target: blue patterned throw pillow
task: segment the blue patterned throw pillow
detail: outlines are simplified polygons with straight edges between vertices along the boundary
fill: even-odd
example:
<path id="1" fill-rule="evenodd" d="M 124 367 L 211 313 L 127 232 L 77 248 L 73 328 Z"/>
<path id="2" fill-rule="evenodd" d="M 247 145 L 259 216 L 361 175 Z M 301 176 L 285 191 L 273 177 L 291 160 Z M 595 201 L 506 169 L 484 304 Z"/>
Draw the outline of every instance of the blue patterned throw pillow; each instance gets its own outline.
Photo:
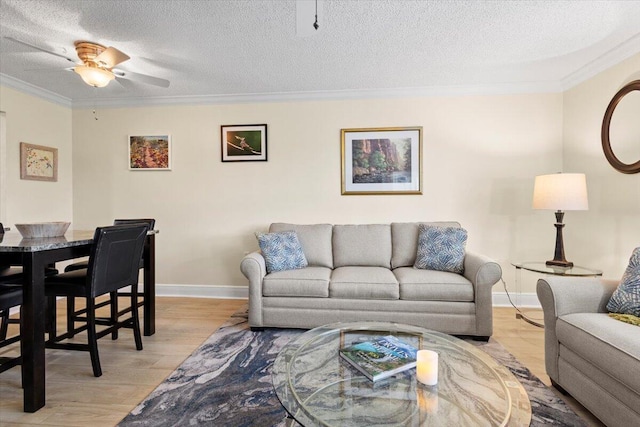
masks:
<path id="1" fill-rule="evenodd" d="M 427 269 L 451 272 L 461 274 L 464 270 L 464 263 L 465 249 L 467 238 L 467 231 L 459 227 L 439 227 L 420 224 L 419 229 L 418 247 L 416 259 L 414 267 L 420 269 Z"/>
<path id="2" fill-rule="evenodd" d="M 613 294 L 607 305 L 607 309 L 611 312 L 631 315 L 640 317 L 640 246 L 633 251 L 629 263 L 618 287 Z"/>
<path id="3" fill-rule="evenodd" d="M 295 231 L 285 231 L 287 232 L 265 233 L 256 233 L 260 248 L 265 259 L 267 272 L 269 273 L 279 271 L 304 268 L 309 265 L 304 254 L 299 240 Z"/>

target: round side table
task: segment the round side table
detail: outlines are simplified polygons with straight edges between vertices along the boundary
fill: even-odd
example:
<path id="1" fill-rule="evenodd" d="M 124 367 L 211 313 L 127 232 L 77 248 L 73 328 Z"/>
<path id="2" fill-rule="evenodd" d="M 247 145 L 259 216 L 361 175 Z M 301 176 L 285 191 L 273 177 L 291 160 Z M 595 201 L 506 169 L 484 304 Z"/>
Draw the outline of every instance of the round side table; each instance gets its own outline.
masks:
<path id="1" fill-rule="evenodd" d="M 522 270 L 549 275 L 571 277 L 593 277 L 602 276 L 602 271 L 595 269 L 580 266 L 564 267 L 548 265 L 544 262 L 513 262 L 511 263 L 516 269 L 516 294 L 517 300 L 521 292 L 521 288 L 522 282 L 521 278 Z M 544 328 L 543 320 L 539 319 L 535 319 L 520 310 L 517 301 L 516 306 L 517 311 L 516 318 L 521 319 L 535 326 Z"/>

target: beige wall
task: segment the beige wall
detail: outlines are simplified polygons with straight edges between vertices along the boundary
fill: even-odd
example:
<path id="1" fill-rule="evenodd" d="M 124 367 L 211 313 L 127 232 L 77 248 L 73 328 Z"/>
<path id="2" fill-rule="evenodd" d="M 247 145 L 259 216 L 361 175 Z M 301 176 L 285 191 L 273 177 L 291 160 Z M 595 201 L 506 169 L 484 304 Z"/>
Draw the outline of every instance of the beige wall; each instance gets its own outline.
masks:
<path id="1" fill-rule="evenodd" d="M 622 174 L 610 166 L 603 154 L 600 135 L 603 117 L 607 107 L 614 94 L 628 81 L 640 79 L 640 54 L 638 54 L 564 93 L 564 163 L 566 171 L 583 172 L 587 175 L 590 208 L 588 212 L 580 213 L 569 212 L 565 217 L 567 235 L 565 237 L 567 254 L 589 265 L 603 269 L 607 277 L 620 278 L 634 248 L 640 246 L 640 174 Z M 629 163 L 640 160 L 640 137 L 637 131 L 627 145 L 632 154 L 624 159 Z M 636 130 L 640 121 L 640 104 L 635 103 L 635 119 L 624 126 Z M 613 139 L 612 144 L 622 154 L 621 141 Z M 615 112 L 611 122 L 622 126 L 623 122 L 616 122 L 617 117 Z M 617 136 L 624 134 L 619 126 Z M 640 93 L 634 92 L 633 97 L 640 97 Z M 622 102 L 616 111 L 621 110 Z"/>
<path id="2" fill-rule="evenodd" d="M 544 260 L 552 257 L 555 237 L 552 212 L 530 209 L 533 176 L 558 171 L 587 173 L 591 210 L 566 213 L 565 246 L 568 258 L 578 264 L 604 269 L 606 277 L 619 278 L 633 248 L 640 245 L 640 175 L 625 175 L 615 171 L 604 159 L 600 143 L 600 127 L 605 107 L 618 88 L 640 69 L 640 55 L 635 56 L 562 94 L 412 98 L 99 109 L 97 122 L 90 110 L 70 109 L 0 86 L 0 110 L 7 112 L 6 223 L 70 219 L 78 229 L 111 223 L 114 217 L 156 217 L 161 233 L 158 238 L 158 284 L 246 285 L 237 265 L 244 253 L 258 248 L 253 233 L 265 229 L 272 221 L 354 223 L 429 220 L 459 220 L 470 233 L 468 248 L 488 255 L 501 262 L 508 285 L 514 288 L 513 260 Z M 423 126 L 423 196 L 340 196 L 340 131 L 341 127 Z M 220 124 L 268 123 L 268 162 L 246 163 L 220 163 Z M 173 170 L 164 172 L 127 170 L 127 134 L 171 133 Z M 55 183 L 19 180 L 19 145 L 20 141 L 59 147 L 59 181 Z M 534 292 L 534 278 L 523 283 L 525 292 Z"/>
<path id="3" fill-rule="evenodd" d="M 266 229 L 271 221 L 306 223 L 360 223 L 429 220 L 459 220 L 469 232 L 468 248 L 489 255 L 501 262 L 508 282 L 514 282 L 510 260 L 545 259 L 552 254 L 554 233 L 551 213 L 530 210 L 533 176 L 562 169 L 562 93 L 501 96 L 443 97 L 365 100 L 101 109 L 97 122 L 89 110 L 73 110 L 74 225 L 88 227 L 110 223 L 114 217 L 154 217 L 161 232 L 157 241 L 157 283 L 165 284 L 247 285 L 238 267 L 244 253 L 258 248 L 253 232 Z M 423 196 L 340 196 L 340 128 L 386 126 L 423 126 Z M 268 162 L 244 163 L 221 163 L 220 158 L 220 125 L 266 123 L 268 127 Z M 127 134 L 154 134 L 159 132 L 172 134 L 172 171 L 128 171 L 127 166 Z"/>
<path id="4" fill-rule="evenodd" d="M 0 111 L 6 112 L 6 161 L 1 167 L 6 167 L 6 179 L 3 183 L 5 205 L 2 210 L 5 216 L 1 219 L 5 226 L 13 227 L 14 223 L 46 221 L 73 221 L 72 204 L 72 159 L 71 155 L 72 143 L 72 113 L 71 109 L 50 102 L 0 85 Z M 20 142 L 24 142 L 58 148 L 58 182 L 46 182 L 20 179 Z"/>

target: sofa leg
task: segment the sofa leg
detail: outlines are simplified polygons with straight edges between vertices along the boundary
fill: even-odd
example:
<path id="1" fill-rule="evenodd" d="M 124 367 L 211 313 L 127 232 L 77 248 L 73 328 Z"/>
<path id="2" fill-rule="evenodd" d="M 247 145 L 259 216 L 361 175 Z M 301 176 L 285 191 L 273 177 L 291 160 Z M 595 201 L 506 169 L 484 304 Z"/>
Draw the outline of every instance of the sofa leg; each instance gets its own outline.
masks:
<path id="1" fill-rule="evenodd" d="M 263 327 L 250 327 L 250 330 L 253 332 L 260 332 L 265 330 L 265 328 Z"/>
<path id="2" fill-rule="evenodd" d="M 472 336 L 471 338 L 475 341 L 479 341 L 488 342 L 490 338 L 490 336 Z"/>
<path id="3" fill-rule="evenodd" d="M 562 395 L 569 395 L 569 393 L 562 387 L 558 384 L 552 379 L 551 378 L 551 383 L 553 387 L 557 389 Z"/>

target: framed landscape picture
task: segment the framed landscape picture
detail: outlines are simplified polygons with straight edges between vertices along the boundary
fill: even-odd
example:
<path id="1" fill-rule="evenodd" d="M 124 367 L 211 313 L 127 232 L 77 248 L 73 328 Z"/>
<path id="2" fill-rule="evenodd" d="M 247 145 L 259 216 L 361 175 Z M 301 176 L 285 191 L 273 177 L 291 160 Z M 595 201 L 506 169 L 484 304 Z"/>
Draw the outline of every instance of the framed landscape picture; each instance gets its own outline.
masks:
<path id="1" fill-rule="evenodd" d="M 342 195 L 415 194 L 422 194 L 421 178 L 422 152 L 422 127 L 395 127 L 391 128 L 349 129 L 341 129 Z"/>
<path id="2" fill-rule="evenodd" d="M 28 180 L 51 181 L 57 181 L 58 167 L 58 148 L 36 145 L 22 142 L 20 144 L 21 179 Z"/>
<path id="3" fill-rule="evenodd" d="M 170 135 L 160 135 L 128 136 L 129 166 L 129 170 L 171 170 L 171 140 Z"/>
<path id="4" fill-rule="evenodd" d="M 267 161 L 267 124 L 255 124 L 253 125 L 225 125 L 221 126 L 221 158 L 222 162 L 246 161 Z"/>

